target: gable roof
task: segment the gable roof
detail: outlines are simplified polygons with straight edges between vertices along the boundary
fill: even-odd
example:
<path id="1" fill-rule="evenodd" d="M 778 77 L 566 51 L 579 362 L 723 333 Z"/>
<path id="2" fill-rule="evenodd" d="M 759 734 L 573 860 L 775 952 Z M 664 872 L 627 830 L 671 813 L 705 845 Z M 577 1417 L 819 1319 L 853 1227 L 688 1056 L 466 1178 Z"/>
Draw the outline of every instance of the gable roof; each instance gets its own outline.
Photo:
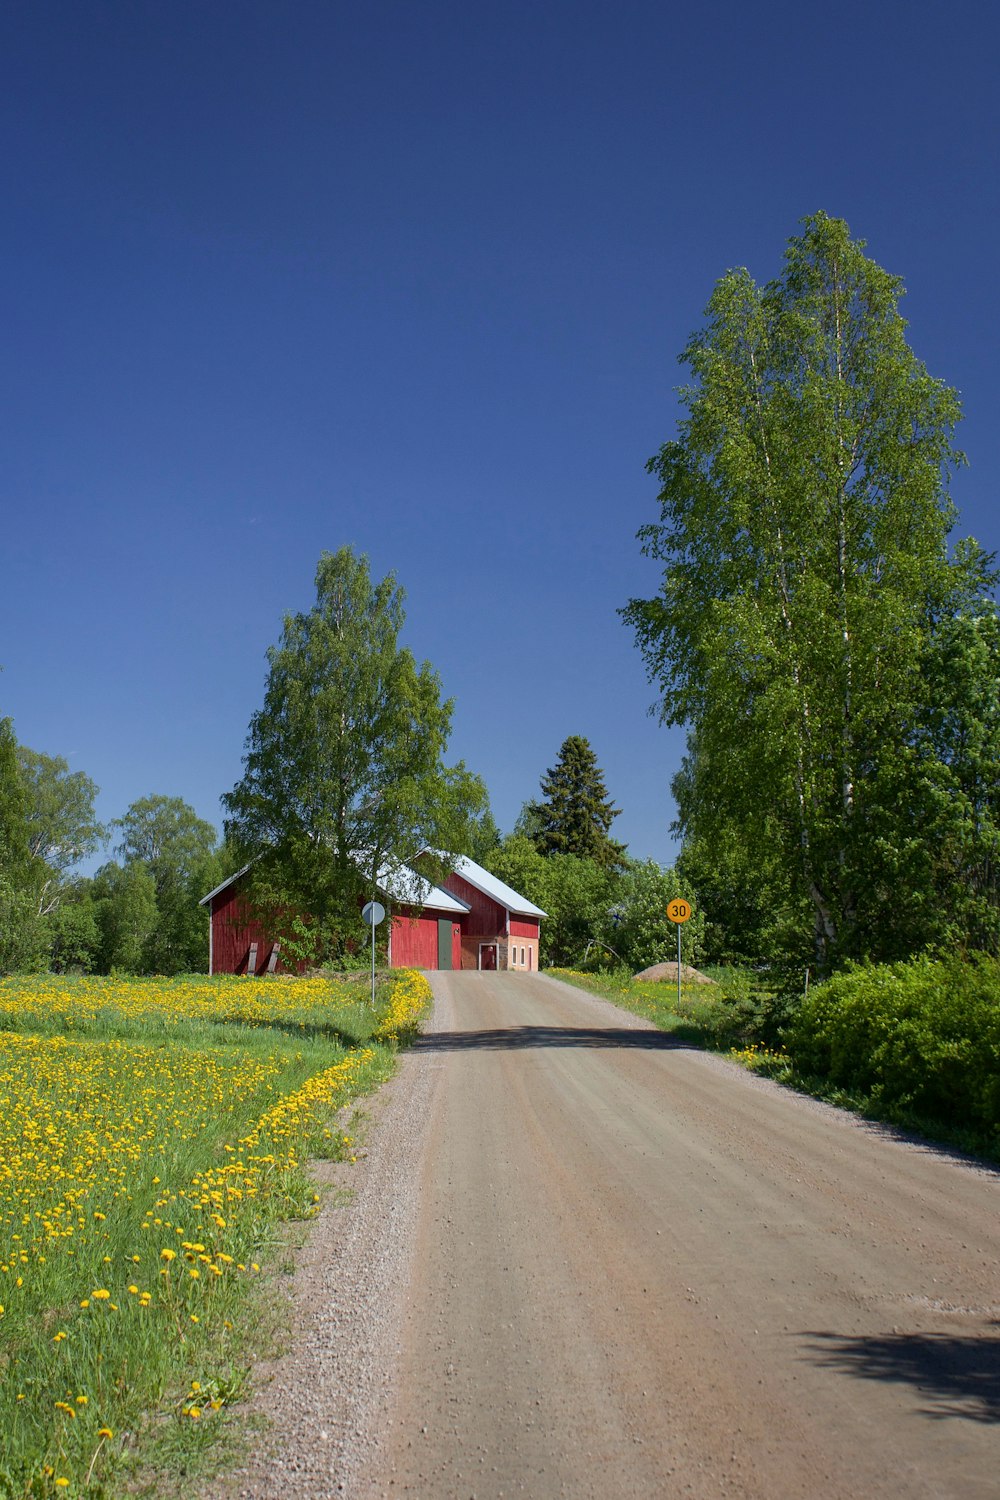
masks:
<path id="1" fill-rule="evenodd" d="M 463 915 L 471 909 L 469 904 L 425 879 L 407 866 L 388 867 L 384 866 L 377 872 L 376 883 L 381 892 L 397 903 Z"/>
<path id="2" fill-rule="evenodd" d="M 199 906 L 207 905 L 211 900 L 237 881 L 251 868 L 249 862 L 230 876 L 199 900 Z"/>
<path id="3" fill-rule="evenodd" d="M 512 913 L 520 916 L 547 917 L 547 913 L 467 856 L 458 856 L 453 865 L 454 873 Z"/>
<path id="4" fill-rule="evenodd" d="M 469 904 L 450 893 L 432 884 L 407 866 L 382 866 L 377 873 L 376 884 L 379 891 L 397 903 L 443 911 L 461 915 L 471 910 Z M 204 906 L 246 874 L 250 867 L 249 862 L 200 899 L 199 905 Z"/>

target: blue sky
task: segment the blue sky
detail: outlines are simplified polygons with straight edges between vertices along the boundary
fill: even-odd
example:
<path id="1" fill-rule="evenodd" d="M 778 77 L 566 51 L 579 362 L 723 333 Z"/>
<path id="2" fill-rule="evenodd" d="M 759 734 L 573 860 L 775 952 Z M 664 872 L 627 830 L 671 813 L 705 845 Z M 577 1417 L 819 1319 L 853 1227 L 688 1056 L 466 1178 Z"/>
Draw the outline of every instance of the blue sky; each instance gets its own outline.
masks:
<path id="1" fill-rule="evenodd" d="M 3 358 L 0 570 L 0 707 L 22 741 L 92 775 L 108 820 L 149 792 L 182 797 L 218 824 L 218 798 L 239 778 L 244 740 L 284 613 L 310 607 L 317 557 L 348 542 L 407 589 L 406 644 L 435 665 L 456 705 L 451 753 L 485 777 L 499 823 L 507 829 L 570 733 L 589 737 L 622 813 L 613 831 L 639 856 L 672 858 L 670 783 L 684 740 L 646 716 L 653 694 L 617 607 L 657 586 L 634 533 L 656 510 L 645 461 L 675 430 L 678 356 L 721 273 L 738 264 L 769 280 L 802 216 L 818 209 L 844 217 L 880 263 L 905 279 L 912 346 L 932 371 L 962 392 L 969 466 L 956 480 L 961 533 L 1000 547 L 995 491 L 999 467 L 997 11 L 992 5 L 724 3 L 394 3 L 36 0 L 6 8 L 0 24 Z"/>

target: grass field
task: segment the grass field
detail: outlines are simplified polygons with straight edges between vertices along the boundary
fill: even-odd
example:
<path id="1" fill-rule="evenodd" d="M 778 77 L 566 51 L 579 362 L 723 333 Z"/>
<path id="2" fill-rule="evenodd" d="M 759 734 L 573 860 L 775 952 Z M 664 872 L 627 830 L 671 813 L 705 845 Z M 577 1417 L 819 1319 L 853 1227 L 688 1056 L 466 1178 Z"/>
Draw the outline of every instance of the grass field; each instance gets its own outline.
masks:
<path id="1" fill-rule="evenodd" d="M 261 1265 L 282 1220 L 309 1215 L 318 1200 L 303 1164 L 309 1157 L 350 1155 L 353 1143 L 335 1118 L 340 1107 L 389 1076 L 397 1041 L 415 1028 L 430 991 L 423 976 L 404 970 L 382 979 L 373 1013 L 364 980 L 187 978 L 171 980 L 19 979 L 0 983 L 0 1496 L 116 1495 L 174 1428 L 203 1443 L 245 1384 L 246 1329 L 261 1313 Z"/>

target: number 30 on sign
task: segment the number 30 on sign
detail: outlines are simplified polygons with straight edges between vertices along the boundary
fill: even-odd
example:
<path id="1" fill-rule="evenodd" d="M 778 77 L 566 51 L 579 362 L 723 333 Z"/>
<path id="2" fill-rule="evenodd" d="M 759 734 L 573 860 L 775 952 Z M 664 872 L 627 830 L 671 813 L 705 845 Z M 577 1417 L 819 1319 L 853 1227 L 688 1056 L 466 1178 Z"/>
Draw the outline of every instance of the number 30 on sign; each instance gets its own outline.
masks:
<path id="1" fill-rule="evenodd" d="M 692 907 L 689 902 L 680 898 L 669 901 L 667 908 L 667 916 L 672 923 L 679 924 L 687 922 L 692 914 Z"/>

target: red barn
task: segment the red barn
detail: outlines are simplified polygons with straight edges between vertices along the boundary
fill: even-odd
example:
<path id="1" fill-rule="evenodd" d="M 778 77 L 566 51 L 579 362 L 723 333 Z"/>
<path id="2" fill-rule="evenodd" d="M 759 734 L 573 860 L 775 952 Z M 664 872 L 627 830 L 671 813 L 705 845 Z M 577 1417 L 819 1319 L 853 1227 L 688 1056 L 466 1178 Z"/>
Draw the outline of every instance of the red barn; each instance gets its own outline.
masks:
<path id="1" fill-rule="evenodd" d="M 389 907 L 388 960 L 390 966 L 429 969 L 537 970 L 538 966 L 539 922 L 546 913 L 467 857 L 460 857 L 440 888 L 407 867 L 381 869 L 376 884 Z M 279 944 L 264 928 L 247 903 L 242 891 L 247 865 L 202 898 L 200 904 L 210 909 L 209 973 L 283 973 Z"/>
<path id="2" fill-rule="evenodd" d="M 462 966 L 461 923 L 470 908 L 460 898 L 433 885 L 405 868 L 401 871 L 380 871 L 378 890 L 391 906 L 388 952 L 390 966 L 437 969 L 456 969 Z M 258 975 L 286 971 L 281 961 L 279 944 L 264 928 L 243 897 L 242 891 L 247 865 L 202 898 L 199 904 L 208 907 L 210 915 L 209 973 L 246 973 Z"/>
<path id="3" fill-rule="evenodd" d="M 468 905 L 468 914 L 462 923 L 462 969 L 538 970 L 540 921 L 547 913 L 468 857 L 462 856 L 455 860 L 453 872 L 443 880 L 444 889 Z"/>

